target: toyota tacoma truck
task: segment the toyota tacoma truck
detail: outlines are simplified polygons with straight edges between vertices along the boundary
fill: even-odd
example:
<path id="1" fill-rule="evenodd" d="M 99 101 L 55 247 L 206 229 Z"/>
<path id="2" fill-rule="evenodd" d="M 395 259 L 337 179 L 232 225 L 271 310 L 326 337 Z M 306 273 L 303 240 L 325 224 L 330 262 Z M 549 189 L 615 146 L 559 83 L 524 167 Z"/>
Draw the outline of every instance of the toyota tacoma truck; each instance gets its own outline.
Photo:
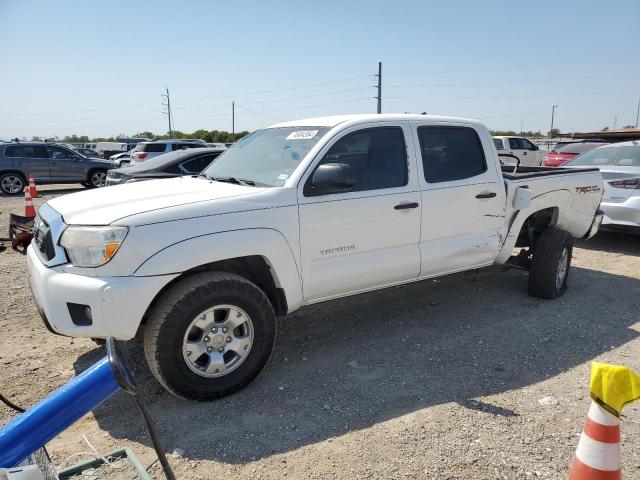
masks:
<path id="1" fill-rule="evenodd" d="M 65 195 L 49 201 L 39 209 L 28 257 L 30 284 L 39 313 L 51 332 L 74 337 L 143 339 L 146 360 L 155 378 L 173 394 L 200 401 L 225 396 L 245 386 L 259 374 L 270 357 L 276 336 L 276 319 L 306 305 L 494 264 L 508 264 L 529 270 L 528 291 L 534 297 L 552 300 L 565 292 L 571 262 L 573 238 L 588 238 L 596 232 L 603 217 L 598 209 L 604 186 L 599 170 L 503 166 L 487 127 L 473 120 L 419 115 L 348 115 L 293 121 L 258 130 L 228 149 L 200 175 L 148 181 Z"/>

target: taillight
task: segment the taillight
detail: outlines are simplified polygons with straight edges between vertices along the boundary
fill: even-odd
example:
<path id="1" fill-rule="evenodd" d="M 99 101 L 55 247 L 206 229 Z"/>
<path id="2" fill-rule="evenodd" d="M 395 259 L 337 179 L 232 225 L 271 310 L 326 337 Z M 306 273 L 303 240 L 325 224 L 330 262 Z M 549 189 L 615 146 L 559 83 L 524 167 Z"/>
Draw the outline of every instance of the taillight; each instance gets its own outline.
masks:
<path id="1" fill-rule="evenodd" d="M 147 157 L 148 155 L 148 153 L 146 152 L 135 152 L 134 155 L 136 158 L 143 159 Z"/>
<path id="2" fill-rule="evenodd" d="M 635 189 L 640 187 L 640 178 L 630 178 L 632 179 L 617 180 L 608 182 L 611 186 L 616 188 L 631 189 Z"/>

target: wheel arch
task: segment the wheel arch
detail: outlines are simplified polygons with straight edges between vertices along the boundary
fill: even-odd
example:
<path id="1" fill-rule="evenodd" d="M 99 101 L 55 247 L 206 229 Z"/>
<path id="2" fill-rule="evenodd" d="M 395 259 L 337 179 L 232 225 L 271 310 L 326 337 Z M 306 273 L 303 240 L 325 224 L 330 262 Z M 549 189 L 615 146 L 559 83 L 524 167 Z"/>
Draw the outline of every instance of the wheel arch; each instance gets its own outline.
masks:
<path id="1" fill-rule="evenodd" d="M 145 317 L 161 296 L 175 284 L 194 274 L 206 271 L 235 273 L 255 283 L 267 296 L 277 315 L 283 315 L 298 308 L 302 302 L 302 287 L 298 267 L 288 243 L 280 232 L 270 229 L 249 229 L 205 235 L 181 241 L 158 252 L 146 260 L 135 272 L 134 276 L 162 275 L 180 273 L 158 292 L 146 310 Z M 147 319 L 143 317 L 142 324 Z"/>

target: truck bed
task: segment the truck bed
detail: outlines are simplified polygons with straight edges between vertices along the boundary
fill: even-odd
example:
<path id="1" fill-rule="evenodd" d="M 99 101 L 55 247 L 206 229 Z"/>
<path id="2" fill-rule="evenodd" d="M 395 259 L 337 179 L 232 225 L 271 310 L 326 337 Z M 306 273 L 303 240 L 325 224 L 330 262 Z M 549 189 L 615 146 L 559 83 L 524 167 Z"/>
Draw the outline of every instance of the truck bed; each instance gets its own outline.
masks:
<path id="1" fill-rule="evenodd" d="M 517 169 L 516 173 L 513 173 L 514 167 L 513 165 L 502 165 L 501 168 L 504 179 L 515 180 L 560 175 L 570 173 L 580 173 L 598 171 L 598 168 L 573 168 L 551 167 L 528 167 L 522 166 Z"/>

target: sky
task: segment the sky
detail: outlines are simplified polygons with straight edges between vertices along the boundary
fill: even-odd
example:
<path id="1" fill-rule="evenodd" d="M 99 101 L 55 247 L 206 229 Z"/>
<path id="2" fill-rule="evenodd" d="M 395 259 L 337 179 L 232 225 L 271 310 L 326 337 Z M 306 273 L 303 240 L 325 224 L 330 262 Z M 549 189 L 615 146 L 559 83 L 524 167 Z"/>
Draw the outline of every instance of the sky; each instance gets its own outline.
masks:
<path id="1" fill-rule="evenodd" d="M 160 134 L 168 131 L 161 95 L 168 86 L 176 129 L 190 133 L 198 129 L 232 130 L 231 101 L 236 101 L 235 131 L 252 130 L 284 120 L 345 113 L 375 113 L 378 61 L 382 62 L 382 109 L 383 113 L 424 113 L 478 118 L 492 129 L 549 131 L 553 104 L 557 106 L 554 126 L 565 132 L 595 130 L 635 124 L 640 91 L 640 58 L 638 54 L 640 1 L 431 1 L 260 1 L 226 2 L 210 0 L 157 1 L 119 0 L 0 0 L 0 138 L 77 135 L 110 136 L 148 131 Z"/>

